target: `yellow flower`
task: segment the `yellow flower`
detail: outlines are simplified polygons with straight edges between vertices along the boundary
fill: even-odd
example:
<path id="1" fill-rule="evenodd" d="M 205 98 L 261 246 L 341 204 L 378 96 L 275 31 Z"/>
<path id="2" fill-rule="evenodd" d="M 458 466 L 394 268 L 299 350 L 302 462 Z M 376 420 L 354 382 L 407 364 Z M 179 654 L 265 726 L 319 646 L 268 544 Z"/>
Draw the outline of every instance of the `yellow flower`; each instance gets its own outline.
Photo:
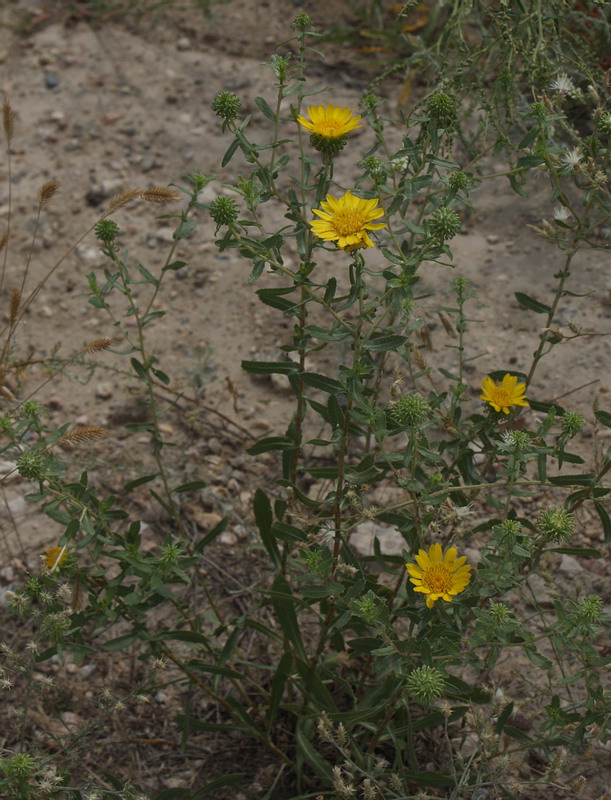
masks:
<path id="1" fill-rule="evenodd" d="M 526 383 L 517 383 L 517 377 L 506 373 L 503 378 L 501 384 L 494 382 L 491 377 L 487 377 L 482 380 L 482 386 L 483 394 L 479 397 L 493 407 L 495 411 L 510 414 L 510 406 L 529 406 L 525 397 Z"/>
<path id="2" fill-rule="evenodd" d="M 415 558 L 417 565 L 409 563 L 405 565 L 410 575 L 410 580 L 414 585 L 414 591 L 423 593 L 427 595 L 426 604 L 428 608 L 432 608 L 436 600 L 441 599 L 447 602 L 451 602 L 453 596 L 463 591 L 471 579 L 471 565 L 465 564 L 466 556 L 457 557 L 457 549 L 451 546 L 444 555 L 440 543 L 435 543 L 429 547 L 428 553 L 421 548 Z"/>
<path id="3" fill-rule="evenodd" d="M 363 125 L 359 123 L 361 117 L 357 115 L 348 107 L 335 106 L 330 103 L 325 107 L 321 105 L 308 107 L 306 111 L 310 119 L 308 120 L 300 114 L 297 118 L 298 123 L 312 133 L 327 139 L 336 139 L 346 135 L 350 131 Z"/>
<path id="4" fill-rule="evenodd" d="M 342 197 L 338 199 L 329 194 L 321 204 L 323 210 L 313 209 L 313 213 L 321 218 L 310 223 L 313 232 L 320 238 L 326 241 L 335 241 L 340 249 L 352 251 L 359 248 L 375 246 L 366 231 L 377 230 L 387 227 L 385 223 L 376 223 L 372 221 L 384 215 L 383 208 L 377 207 L 377 199 L 366 200 L 354 196 L 349 190 Z"/>
<path id="5" fill-rule="evenodd" d="M 44 564 L 50 569 L 56 568 L 59 565 L 63 564 L 67 559 L 68 553 L 65 547 L 51 547 L 44 552 Z"/>

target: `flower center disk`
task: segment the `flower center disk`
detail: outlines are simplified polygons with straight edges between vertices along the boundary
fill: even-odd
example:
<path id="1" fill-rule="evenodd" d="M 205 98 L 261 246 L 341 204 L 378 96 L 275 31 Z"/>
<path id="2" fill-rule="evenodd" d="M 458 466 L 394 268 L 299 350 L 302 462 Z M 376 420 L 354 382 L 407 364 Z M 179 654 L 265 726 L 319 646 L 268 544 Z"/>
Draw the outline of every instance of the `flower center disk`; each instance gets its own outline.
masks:
<path id="1" fill-rule="evenodd" d="M 447 593 L 452 587 L 452 573 L 444 566 L 440 564 L 428 568 L 423 576 L 423 584 L 433 593 Z"/>
<path id="2" fill-rule="evenodd" d="M 364 215 L 360 211 L 348 210 L 341 210 L 334 213 L 333 224 L 337 232 L 342 236 L 356 234 L 361 231 L 365 223 Z"/>

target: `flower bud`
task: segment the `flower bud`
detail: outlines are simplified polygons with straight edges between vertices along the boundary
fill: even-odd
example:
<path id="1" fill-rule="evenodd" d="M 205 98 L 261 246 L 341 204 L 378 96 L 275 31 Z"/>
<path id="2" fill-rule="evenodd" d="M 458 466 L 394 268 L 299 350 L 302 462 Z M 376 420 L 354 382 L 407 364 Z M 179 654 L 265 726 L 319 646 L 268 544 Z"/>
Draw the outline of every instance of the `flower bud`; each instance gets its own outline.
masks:
<path id="1" fill-rule="evenodd" d="M 418 393 L 413 393 L 400 398 L 390 404 L 389 410 L 389 414 L 392 420 L 401 427 L 410 428 L 417 426 L 425 422 L 430 416 L 431 412 L 431 408 L 428 400 Z"/>
<path id="2" fill-rule="evenodd" d="M 445 241 L 451 239 L 459 232 L 461 225 L 460 217 L 457 213 L 446 207 L 441 207 L 435 211 L 431 217 L 429 225 L 431 233 L 440 240 Z"/>
<path id="3" fill-rule="evenodd" d="M 313 27 L 312 19 L 307 13 L 301 12 L 296 16 L 291 24 L 292 29 L 295 30 L 304 31 L 309 28 Z"/>
<path id="4" fill-rule="evenodd" d="M 212 108 L 218 116 L 222 117 L 226 121 L 231 121 L 235 119 L 239 111 L 241 103 L 239 98 L 235 93 L 228 91 L 224 91 L 217 94 L 212 103 Z"/>
<path id="5" fill-rule="evenodd" d="M 551 507 L 542 513 L 537 520 L 537 526 L 543 537 L 547 540 L 552 540 L 557 542 L 568 541 L 573 534 L 575 526 L 575 522 L 573 518 L 566 510 L 556 507 Z"/>
<path id="6" fill-rule="evenodd" d="M 457 171 L 450 176 L 449 181 L 450 188 L 455 191 L 462 190 L 466 189 L 469 183 L 469 179 L 468 175 L 461 171 Z"/>
<path id="7" fill-rule="evenodd" d="M 441 672 L 434 667 L 424 665 L 412 671 L 407 677 L 406 682 L 407 692 L 417 700 L 427 703 L 431 700 L 442 695 L 444 690 L 445 684 L 444 678 Z"/>
<path id="8" fill-rule="evenodd" d="M 368 156 L 361 162 L 363 167 L 367 172 L 371 179 L 376 184 L 384 184 L 387 178 L 387 173 L 383 160 L 375 156 Z"/>
<path id="9" fill-rule="evenodd" d="M 210 203 L 209 211 L 212 218 L 217 224 L 217 229 L 223 225 L 229 225 L 237 219 L 239 211 L 237 204 L 232 198 L 222 196 L 217 198 Z"/>
<path id="10" fill-rule="evenodd" d="M 42 480 L 44 472 L 43 469 L 43 456 L 41 452 L 35 451 L 28 451 L 19 455 L 16 462 L 17 470 L 22 477 L 34 480 Z"/>
<path id="11" fill-rule="evenodd" d="M 105 219 L 97 223 L 94 229 L 94 232 L 97 238 L 101 240 L 104 244 L 109 245 L 115 240 L 119 233 L 119 227 L 113 220 Z"/>
<path id="12" fill-rule="evenodd" d="M 455 100 L 450 96 L 441 92 L 437 92 L 428 98 L 427 109 L 430 117 L 445 128 L 451 127 L 455 117 Z"/>
<path id="13" fill-rule="evenodd" d="M 572 438 L 582 431 L 585 425 L 585 420 L 583 416 L 577 412 L 570 411 L 562 416 L 561 421 L 562 432 L 568 437 Z"/>

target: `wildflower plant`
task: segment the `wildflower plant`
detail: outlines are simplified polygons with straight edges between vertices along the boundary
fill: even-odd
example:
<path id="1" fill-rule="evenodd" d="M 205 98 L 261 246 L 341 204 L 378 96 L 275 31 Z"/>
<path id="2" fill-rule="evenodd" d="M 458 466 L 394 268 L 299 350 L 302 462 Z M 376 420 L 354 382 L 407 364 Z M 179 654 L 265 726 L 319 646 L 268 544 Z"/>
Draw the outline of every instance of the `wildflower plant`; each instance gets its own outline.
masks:
<path id="1" fill-rule="evenodd" d="M 169 519 L 156 550 L 142 548 L 141 520 L 131 519 L 117 496 L 106 496 L 85 471 L 71 478 L 53 447 L 101 438 L 100 428 L 48 431 L 30 397 L 6 399 L 2 426 L 7 452 L 46 514 L 65 529 L 37 572 L 8 598 L 14 612 L 37 626 L 37 662 L 126 650 L 151 669 L 131 694 L 143 698 L 157 685 L 159 665 L 172 665 L 172 682 L 185 688 L 184 711 L 176 720 L 185 744 L 196 729 L 249 737 L 276 765 L 276 782 L 288 775 L 285 796 L 416 798 L 430 790 L 451 797 L 511 794 L 519 772 L 510 763 L 515 753 L 531 751 L 559 771 L 554 752 L 576 757 L 605 742 L 609 700 L 601 675 L 605 661 L 598 638 L 605 620 L 599 596 L 571 597 L 553 584 L 561 558 L 598 559 L 611 534 L 607 502 L 611 452 L 597 453 L 592 467 L 569 447 L 585 426 L 611 427 L 611 413 L 597 407 L 587 416 L 539 397 L 562 397 L 565 387 L 541 390 L 539 364 L 559 343 L 583 336 L 578 328 L 559 334 L 553 322 L 565 297 L 580 297 L 571 284 L 573 260 L 581 248 L 597 248 L 611 202 L 606 181 L 611 153 L 602 78 L 591 69 L 592 91 L 579 94 L 594 123 L 585 142 L 563 112 L 565 98 L 577 96 L 560 68 L 546 66 L 548 51 L 540 39 L 533 53 L 523 48 L 512 25 L 519 11 L 503 2 L 493 23 L 500 28 L 481 55 L 488 64 L 510 40 L 513 57 L 532 69 L 530 92 L 512 92 L 504 65 L 494 72 L 492 95 L 476 92 L 496 141 L 489 145 L 508 155 L 507 178 L 517 193 L 524 193 L 529 173 L 539 169 L 549 181 L 550 205 L 568 209 L 537 229 L 561 258 L 550 302 L 516 291 L 516 303 L 533 314 L 533 355 L 518 373 L 502 362 L 492 373 L 479 366 L 478 325 L 471 315 L 476 289 L 454 270 L 452 243 L 477 201 L 475 188 L 488 177 L 479 169 L 482 129 L 475 135 L 463 119 L 469 91 L 449 66 L 400 124 L 400 135 L 372 86 L 356 110 L 332 95 L 312 106 L 308 67 L 318 35 L 305 13 L 294 19 L 292 53 L 272 56 L 266 65 L 276 96 L 254 100 L 267 137 L 253 136 L 239 96 L 221 90 L 210 108 L 228 142 L 223 169 L 241 159 L 232 194 L 203 203 L 200 196 L 213 177 L 193 172 L 176 188 L 157 187 L 120 194 L 91 229 L 105 258 L 105 268 L 86 277 L 90 303 L 122 336 L 122 354 L 146 398 L 148 419 L 126 427 L 147 437 L 156 471 L 122 487 L 123 500 L 138 485 L 151 484 L 150 497 Z M 181 495 L 205 488 L 201 480 L 173 485 L 158 395 L 173 383 L 147 341 L 149 326 L 164 313 L 155 308 L 167 275 L 186 266 L 176 255 L 177 243 L 196 234 L 198 213 L 213 219 L 218 251 L 238 253 L 260 301 L 290 324 L 277 360 L 241 362 L 246 373 L 287 376 L 295 403 L 283 430 L 252 439 L 247 455 L 274 457 L 275 478 L 254 492 L 251 528 L 267 568 L 245 592 L 241 613 L 216 599 L 201 563 L 225 522 L 194 540 L 181 514 Z M 171 207 L 163 217 L 176 223 L 170 252 L 156 269 L 130 261 L 116 214 L 136 199 Z M 50 757 L 39 751 L 2 754 L 0 786 L 8 796 L 34 797 Z M 439 318 L 452 365 L 437 364 L 427 320 Z M 21 292 L 12 302 L 2 359 L 6 370 L 23 303 Z M 442 297 L 422 288 L 422 275 L 434 267 L 448 272 Z M 602 529 L 596 548 L 581 545 L 586 510 Z M 197 787 L 194 797 L 242 782 L 240 773 Z M 498 662 L 510 653 L 521 683 L 506 681 Z M 103 697 L 101 720 L 124 709 L 124 699 Z M 367 554 L 353 546 L 364 526 L 374 529 Z M 519 698 L 529 691 L 526 731 L 517 725 Z M 389 528 L 398 535 L 401 552 L 389 552 L 383 537 Z M 14 659 L 15 674 L 34 675 L 34 661 Z M 215 723 L 200 719 L 198 708 L 214 703 Z M 454 3 L 451 30 L 460 25 L 462 4 Z M 5 132 L 10 145 L 12 118 L 5 105 Z M 478 67 L 474 56 L 463 64 L 463 76 Z M 534 792 L 547 784 L 540 775 L 529 781 Z M 380 493 L 392 489 L 393 501 L 379 502 Z M 443 742 L 443 753 L 427 749 L 432 741 Z M 40 197 L 41 207 L 52 198 L 49 186 Z M 355 169 L 336 170 L 340 158 Z M 82 745 L 76 735 L 66 750 Z"/>

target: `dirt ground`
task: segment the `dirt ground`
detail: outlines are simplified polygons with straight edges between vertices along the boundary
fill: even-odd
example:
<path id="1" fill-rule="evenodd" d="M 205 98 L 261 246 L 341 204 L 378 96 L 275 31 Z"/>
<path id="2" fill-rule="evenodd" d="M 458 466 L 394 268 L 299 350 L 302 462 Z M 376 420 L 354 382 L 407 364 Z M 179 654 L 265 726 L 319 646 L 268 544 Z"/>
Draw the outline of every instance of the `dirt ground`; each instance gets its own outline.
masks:
<path id="1" fill-rule="evenodd" d="M 12 151 L 14 230 L 7 272 L 7 291 L 19 284 L 33 231 L 38 188 L 45 180 L 58 179 L 62 190 L 44 212 L 30 270 L 32 287 L 94 223 L 110 197 L 122 190 L 175 183 L 187 172 L 217 173 L 202 198 L 210 203 L 245 167 L 238 157 L 225 168 L 219 166 L 229 143 L 210 107 L 216 92 L 227 88 L 240 94 L 245 112 L 253 113 L 252 136 L 264 136 L 266 123 L 253 102 L 258 94 L 272 100 L 271 73 L 260 63 L 269 58 L 275 42 L 290 38 L 290 22 L 296 11 L 306 10 L 320 27 L 350 17 L 344 3 L 237 0 L 214 7 L 210 18 L 180 9 L 160 19 L 109 21 L 97 26 L 85 0 L 69 15 L 61 3 L 24 1 L 0 7 L 0 85 L 16 112 L 16 131 Z M 240 570 L 240 551 L 248 544 L 251 528 L 250 507 L 260 465 L 242 452 L 257 436 L 283 434 L 291 416 L 290 400 L 280 381 L 256 381 L 240 369 L 241 359 L 263 358 L 290 337 L 290 324 L 256 298 L 254 289 L 275 284 L 268 274 L 254 287 L 247 284 L 249 266 L 232 250 L 220 254 L 214 244 L 214 224 L 203 210 L 193 237 L 181 243 L 177 254 L 189 267 L 170 276 L 157 308 L 168 313 L 150 328 L 150 341 L 160 365 L 183 395 L 173 406 L 166 397 L 165 434 L 178 444 L 172 457 L 179 480 L 205 479 L 209 489 L 184 506 L 190 524 L 204 531 L 228 512 L 232 523 L 221 539 L 223 568 Z M 531 182 L 528 201 L 514 195 L 504 177 L 487 180 L 472 197 L 479 214 L 466 220 L 460 235 L 452 243 L 456 273 L 470 278 L 477 293 L 469 312 L 475 324 L 467 344 L 470 355 L 484 354 L 470 366 L 474 409 L 482 376 L 495 369 L 525 370 L 538 341 L 533 316 L 518 305 L 512 292 L 524 291 L 547 303 L 560 265 L 558 252 L 528 227 L 553 214 L 546 184 Z M 594 402 L 611 411 L 611 337 L 593 334 L 611 332 L 608 254 L 590 253 L 576 258 L 572 290 L 591 294 L 562 302 L 555 325 L 565 329 L 573 321 L 593 335 L 558 347 L 541 365 L 531 395 L 542 402 L 573 391 L 565 406 L 584 414 L 589 424 L 575 447 L 592 456 Z M 94 374 L 75 365 L 41 389 L 36 397 L 48 407 L 52 422 L 107 425 L 110 435 L 94 449 L 70 455 L 78 469 L 95 470 L 103 487 L 113 490 L 142 474 L 147 441 L 122 427 L 140 413 L 133 381 L 114 371 L 127 369 L 118 356 L 104 353 Z M 56 353 L 66 356 L 86 342 L 115 334 L 104 314 L 86 303 L 86 275 L 105 263 L 91 234 L 63 259 L 38 297 L 19 333 L 19 357 L 42 363 L 28 372 L 29 387 L 46 379 L 46 361 Z M 25 504 L 28 485 L 16 478 L 1 487 L 0 590 L 6 592 L 57 538 L 60 528 Z M 209 768 L 214 750 L 185 757 L 176 750 L 177 733 L 166 718 L 169 692 L 150 713 L 140 739 L 167 737 L 164 764 L 142 770 L 127 752 L 120 766 L 126 774 L 140 775 L 147 792 L 188 784 L 194 767 Z M 155 220 L 155 209 L 143 204 L 121 211 L 115 218 L 123 230 L 121 244 L 153 273 L 162 264 L 173 235 L 168 220 Z M 328 99 L 356 107 L 369 73 L 349 47 L 340 42 L 327 47 L 327 62 L 314 67 L 315 83 L 332 88 Z M 432 337 L 426 360 L 436 367 L 452 368 L 451 341 L 440 322 L 424 305 L 420 311 Z M 157 541 L 162 522 L 143 494 L 133 497 L 133 510 L 148 522 L 151 542 Z M 451 271 L 432 264 L 423 277 L 423 288 L 447 292 Z M 582 542 L 595 547 L 603 541 L 599 524 L 584 511 L 580 521 Z M 87 694 L 86 677 L 57 668 L 69 692 Z M 390 112 L 398 102 L 402 84 L 390 82 L 377 88 Z M 6 219 L 9 198 L 6 165 L 0 167 L 0 219 Z M 348 184 L 351 174 L 348 159 L 339 159 L 337 177 Z M 365 151 L 371 139 L 365 130 L 352 145 Z M 485 166 L 490 173 L 502 172 L 503 162 L 490 158 Z M 154 745 L 144 743 L 139 760 L 153 759 Z M 127 666 L 115 666 L 113 680 L 126 681 Z M 137 742 L 133 732 L 113 731 L 116 739 Z M 266 789 L 265 764 L 256 780 Z M 269 219 L 283 219 L 272 205 Z M 322 262 L 321 270 L 334 270 L 335 264 Z M 597 433 L 606 447 L 608 430 Z M 389 136 L 400 141 L 399 127 Z"/>

